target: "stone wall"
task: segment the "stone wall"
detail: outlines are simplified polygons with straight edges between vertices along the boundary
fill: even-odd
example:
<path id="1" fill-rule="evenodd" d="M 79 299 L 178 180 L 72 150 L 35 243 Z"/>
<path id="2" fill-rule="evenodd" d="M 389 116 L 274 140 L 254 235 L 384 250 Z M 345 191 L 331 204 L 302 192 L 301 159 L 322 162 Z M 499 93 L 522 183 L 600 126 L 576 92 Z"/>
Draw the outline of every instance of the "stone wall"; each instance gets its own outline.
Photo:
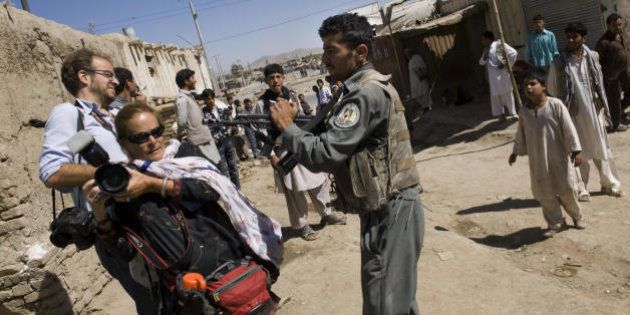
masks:
<path id="1" fill-rule="evenodd" d="M 121 49 L 127 40 L 108 36 L 97 36 L 81 32 L 12 7 L 6 3 L 0 6 L 0 90 L 0 314 L 53 314 L 84 313 L 92 300 L 111 279 L 101 266 L 93 249 L 78 253 L 73 245 L 61 250 L 52 246 L 48 239 L 49 235 L 48 227 L 52 217 L 50 192 L 38 179 L 38 161 L 43 139 L 43 129 L 31 127 L 27 122 L 34 117 L 44 121 L 55 104 L 72 99 L 61 83 L 59 72 L 63 58 L 77 48 L 86 47 L 109 55 L 116 66 L 128 66 L 129 62 Z M 172 53 L 181 54 L 189 60 L 195 60 L 193 52 L 179 51 L 171 49 Z M 154 93 L 158 95 L 167 95 L 173 91 L 165 92 L 155 88 Z M 65 197 L 65 206 L 72 203 L 70 197 Z M 58 208 L 63 207 L 58 199 Z"/>

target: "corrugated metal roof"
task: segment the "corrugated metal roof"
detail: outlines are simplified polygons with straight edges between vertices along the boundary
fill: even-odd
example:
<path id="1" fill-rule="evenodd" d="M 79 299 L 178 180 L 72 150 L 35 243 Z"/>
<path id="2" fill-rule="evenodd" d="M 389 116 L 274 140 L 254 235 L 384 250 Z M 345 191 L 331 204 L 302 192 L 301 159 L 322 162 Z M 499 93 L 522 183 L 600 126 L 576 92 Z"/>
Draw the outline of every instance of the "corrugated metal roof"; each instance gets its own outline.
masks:
<path id="1" fill-rule="evenodd" d="M 436 12 L 436 4 L 438 0 L 421 0 L 417 1 L 394 1 L 387 4 L 382 8 L 385 10 L 390 6 L 392 7 L 391 22 L 392 29 L 404 28 L 407 25 L 413 24 L 417 21 L 423 21 L 428 20 L 435 16 Z M 369 22 L 378 28 L 383 27 L 381 17 L 379 11 L 368 14 L 357 11 L 357 13 L 367 17 Z"/>
<path id="2" fill-rule="evenodd" d="M 397 33 L 411 31 L 417 31 L 421 30 L 426 31 L 442 26 L 457 24 L 465 17 L 470 14 L 473 14 L 478 12 L 486 7 L 486 3 L 484 2 L 473 4 L 468 6 L 451 14 L 441 17 L 435 18 L 428 20 L 427 19 L 421 20 L 415 19 L 411 16 L 406 18 L 401 18 L 400 21 L 405 21 L 396 24 L 392 23 L 391 27 L 393 33 Z M 376 37 L 389 35 L 389 30 L 386 26 L 377 27 Z"/>
<path id="3" fill-rule="evenodd" d="M 438 5 L 441 14 L 445 14 L 443 15 L 454 13 L 467 7 L 473 4 L 480 2 L 489 2 L 486 0 L 439 0 Z"/>

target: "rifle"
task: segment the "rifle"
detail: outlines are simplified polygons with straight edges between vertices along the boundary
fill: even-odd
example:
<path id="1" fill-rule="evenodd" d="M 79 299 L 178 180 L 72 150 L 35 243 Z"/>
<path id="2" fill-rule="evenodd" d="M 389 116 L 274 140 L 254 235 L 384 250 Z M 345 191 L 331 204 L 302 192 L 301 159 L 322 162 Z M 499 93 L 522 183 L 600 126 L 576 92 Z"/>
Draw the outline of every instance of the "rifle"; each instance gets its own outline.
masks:
<path id="1" fill-rule="evenodd" d="M 227 126 L 243 126 L 251 128 L 254 132 L 257 139 L 272 147 L 276 155 L 280 157 L 277 169 L 281 176 L 287 175 L 298 163 L 297 159 L 293 153 L 288 151 L 283 151 L 276 143 L 277 138 L 280 136 L 280 132 L 275 126 L 271 120 L 269 115 L 265 114 L 239 114 L 233 120 L 214 121 L 204 120 L 204 124 L 211 128 Z M 298 127 L 302 127 L 312 121 L 313 117 L 309 116 L 299 115 L 294 118 L 294 122 Z"/>

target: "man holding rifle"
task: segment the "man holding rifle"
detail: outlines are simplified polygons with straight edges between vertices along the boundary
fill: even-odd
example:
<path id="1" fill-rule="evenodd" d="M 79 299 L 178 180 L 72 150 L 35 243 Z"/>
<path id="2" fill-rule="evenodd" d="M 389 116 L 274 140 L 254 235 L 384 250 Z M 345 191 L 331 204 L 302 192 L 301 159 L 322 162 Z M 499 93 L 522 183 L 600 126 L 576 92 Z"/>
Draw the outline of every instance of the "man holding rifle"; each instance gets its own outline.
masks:
<path id="1" fill-rule="evenodd" d="M 311 241 L 317 239 L 317 233 L 308 225 L 308 205 L 305 193 L 309 194 L 315 208 L 322 218 L 321 223 L 333 225 L 346 223 L 346 217 L 337 213 L 333 213 L 330 204 L 329 182 L 325 173 L 313 173 L 298 163 L 287 175 L 281 175 L 277 170 L 275 176 L 276 187 L 284 193 L 287 204 L 291 226 L 304 240 Z M 263 109 L 264 114 L 268 114 L 270 106 L 276 103 L 279 98 L 289 100 L 294 104 L 298 104 L 296 95 L 284 86 L 284 71 L 281 65 L 271 64 L 264 68 L 265 81 L 269 87 L 259 100 L 259 108 Z M 271 165 L 276 169 L 281 158 L 288 151 L 280 152 L 272 152 L 268 149 L 262 151 L 270 153 Z"/>

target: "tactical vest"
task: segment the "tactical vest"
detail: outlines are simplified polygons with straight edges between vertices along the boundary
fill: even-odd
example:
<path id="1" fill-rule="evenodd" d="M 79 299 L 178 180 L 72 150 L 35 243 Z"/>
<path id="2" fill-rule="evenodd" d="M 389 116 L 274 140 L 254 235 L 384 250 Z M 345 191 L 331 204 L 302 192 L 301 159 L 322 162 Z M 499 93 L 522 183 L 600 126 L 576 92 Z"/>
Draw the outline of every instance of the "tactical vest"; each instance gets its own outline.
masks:
<path id="1" fill-rule="evenodd" d="M 340 210 L 353 213 L 363 213 L 382 209 L 390 199 L 399 193 L 403 189 L 415 186 L 419 186 L 420 182 L 411 145 L 409 132 L 404 115 L 404 108 L 396 90 L 389 82 L 390 76 L 382 74 L 369 68 L 357 82 L 359 85 L 372 84 L 376 85 L 384 90 L 390 100 L 390 108 L 387 123 L 387 140 L 384 144 L 374 147 L 364 149 L 352 155 L 348 164 L 353 196 L 339 196 L 342 204 L 338 204 Z"/>

